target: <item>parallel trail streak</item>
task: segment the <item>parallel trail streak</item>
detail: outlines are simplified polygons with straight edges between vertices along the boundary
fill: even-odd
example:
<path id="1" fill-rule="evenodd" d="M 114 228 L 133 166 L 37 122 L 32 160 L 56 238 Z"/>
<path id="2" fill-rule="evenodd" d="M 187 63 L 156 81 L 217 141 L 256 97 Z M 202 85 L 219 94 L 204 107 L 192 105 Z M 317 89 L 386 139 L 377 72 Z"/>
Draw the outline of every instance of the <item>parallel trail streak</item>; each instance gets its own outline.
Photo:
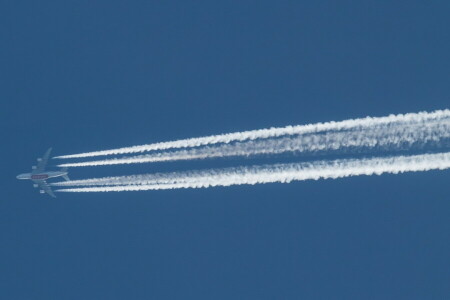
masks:
<path id="1" fill-rule="evenodd" d="M 450 138 L 450 118 L 423 122 L 382 125 L 355 130 L 339 131 L 266 139 L 254 140 L 229 144 L 222 144 L 189 149 L 135 156 L 101 160 L 82 162 L 60 164 L 59 167 L 77 167 L 143 163 L 215 158 L 235 156 L 245 156 L 279 154 L 289 152 L 308 154 L 324 151 L 343 154 L 349 151 L 357 152 L 361 148 L 371 148 L 375 151 L 386 150 L 394 151 L 406 147 L 420 147 L 430 143 L 437 143 Z"/>
<path id="2" fill-rule="evenodd" d="M 330 122 L 313 124 L 296 126 L 290 126 L 279 128 L 274 128 L 248 131 L 224 134 L 204 137 L 194 138 L 129 147 L 107 150 L 60 156 L 56 158 L 77 158 L 135 153 L 150 151 L 194 147 L 212 145 L 222 143 L 241 142 L 241 141 L 281 137 L 286 136 L 317 133 L 331 131 L 351 130 L 367 128 L 384 125 L 389 126 L 395 124 L 413 124 L 424 123 L 439 120 L 450 117 L 450 110 L 439 110 L 431 113 L 424 112 L 399 115 L 392 115 L 384 117 L 370 117 L 358 119 L 354 119 L 337 122 Z"/>
<path id="3" fill-rule="evenodd" d="M 152 174 L 111 178 L 107 179 L 97 179 L 98 181 L 112 186 L 101 186 L 60 189 L 59 192 L 106 192 L 156 190 L 188 188 L 204 188 L 220 186 L 227 186 L 249 184 L 249 185 L 278 182 L 285 183 L 293 181 L 331 179 L 363 175 L 380 175 L 384 173 L 396 174 L 406 172 L 413 172 L 435 170 L 442 170 L 450 168 L 450 152 L 445 153 L 416 155 L 410 156 L 399 156 L 378 158 L 356 159 L 345 159 L 329 161 L 318 161 L 306 163 L 283 164 L 213 170 L 195 171 L 183 173 L 170 173 L 166 176 L 162 175 L 156 176 Z M 93 183 L 96 179 L 91 179 Z"/>

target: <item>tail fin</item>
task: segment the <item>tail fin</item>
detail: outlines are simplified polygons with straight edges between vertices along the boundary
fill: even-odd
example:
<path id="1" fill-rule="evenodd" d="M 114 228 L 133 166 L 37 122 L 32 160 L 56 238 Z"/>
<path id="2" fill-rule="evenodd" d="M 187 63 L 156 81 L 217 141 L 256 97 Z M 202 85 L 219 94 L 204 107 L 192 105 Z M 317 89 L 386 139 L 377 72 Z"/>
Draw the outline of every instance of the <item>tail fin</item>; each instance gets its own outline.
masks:
<path id="1" fill-rule="evenodd" d="M 68 170 L 68 169 L 69 168 L 65 167 L 61 169 L 62 172 L 66 172 L 66 174 L 62 176 L 66 181 L 70 181 L 70 179 L 67 174 Z"/>

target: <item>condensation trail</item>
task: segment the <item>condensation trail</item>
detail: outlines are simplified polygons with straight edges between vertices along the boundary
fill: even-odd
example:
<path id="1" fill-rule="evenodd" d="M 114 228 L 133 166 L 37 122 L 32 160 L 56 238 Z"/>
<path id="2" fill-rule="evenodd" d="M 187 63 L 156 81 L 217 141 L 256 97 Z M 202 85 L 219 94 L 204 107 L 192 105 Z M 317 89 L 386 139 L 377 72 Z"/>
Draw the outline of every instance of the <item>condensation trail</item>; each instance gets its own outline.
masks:
<path id="1" fill-rule="evenodd" d="M 289 152 L 295 152 L 304 154 L 327 151 L 327 155 L 333 152 L 338 152 L 343 155 L 349 151 L 356 152 L 364 150 L 377 151 L 383 150 L 394 151 L 406 148 L 418 148 L 423 147 L 431 143 L 436 145 L 448 143 L 450 138 L 450 117 L 424 122 L 385 124 L 367 128 L 300 135 L 277 138 L 263 139 L 193 148 L 182 150 L 161 152 L 152 154 L 101 160 L 82 162 L 60 164 L 59 167 L 75 167 L 109 165 L 141 163 L 173 161 L 238 156 L 247 156 L 267 154 L 279 154 Z"/>
<path id="2" fill-rule="evenodd" d="M 450 152 L 445 153 L 416 155 L 412 156 L 402 156 L 354 159 L 346 159 L 327 161 L 319 161 L 304 163 L 283 164 L 213 170 L 195 171 L 182 174 L 172 173 L 160 181 L 151 175 L 137 175 L 133 180 L 128 180 L 124 177 L 110 181 L 111 186 L 102 186 L 61 189 L 56 191 L 63 192 L 102 192 L 125 191 L 155 190 L 189 188 L 204 188 L 220 186 L 249 185 L 278 182 L 285 183 L 296 181 L 326 179 L 333 179 L 363 175 L 380 175 L 384 173 L 399 174 L 397 173 L 437 170 L 442 170 L 450 168 Z"/>
<path id="3" fill-rule="evenodd" d="M 163 150 L 181 148 L 186 148 L 234 142 L 267 138 L 272 138 L 292 135 L 296 135 L 329 131 L 334 131 L 358 129 L 382 125 L 387 125 L 399 123 L 405 123 L 403 124 L 426 122 L 450 117 L 450 110 L 439 110 L 430 113 L 426 112 L 392 115 L 384 117 L 369 117 L 358 119 L 354 119 L 337 122 L 329 122 L 295 126 L 290 126 L 279 128 L 273 128 L 240 132 L 232 133 L 203 137 L 156 143 L 144 145 L 107 150 L 60 156 L 56 158 L 77 158 L 135 153 L 158 150 Z"/>

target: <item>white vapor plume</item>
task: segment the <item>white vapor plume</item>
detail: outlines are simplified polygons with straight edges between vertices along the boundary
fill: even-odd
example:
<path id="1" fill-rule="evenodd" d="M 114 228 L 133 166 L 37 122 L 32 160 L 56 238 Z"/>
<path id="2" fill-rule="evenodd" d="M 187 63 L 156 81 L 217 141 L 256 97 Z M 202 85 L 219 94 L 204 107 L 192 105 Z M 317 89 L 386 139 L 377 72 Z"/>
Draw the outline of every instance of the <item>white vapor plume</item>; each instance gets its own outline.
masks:
<path id="1" fill-rule="evenodd" d="M 337 122 L 331 122 L 294 126 L 290 126 L 279 128 L 273 128 L 240 132 L 217 135 L 204 137 L 194 138 L 129 147 L 107 150 L 60 156 L 55 158 L 78 158 L 99 156 L 106 155 L 115 155 L 160 150 L 205 146 L 223 143 L 240 142 L 244 141 L 296 135 L 320 133 L 330 131 L 355 130 L 383 125 L 388 126 L 399 123 L 408 124 L 416 124 L 439 120 L 450 117 L 450 110 L 439 110 L 430 113 L 426 112 L 392 115 L 384 117 L 369 117 L 358 119 L 354 119 Z"/>
<path id="2" fill-rule="evenodd" d="M 75 167 L 109 165 L 173 161 L 238 156 L 246 156 L 292 152 L 307 154 L 315 153 L 321 151 L 327 151 L 329 155 L 334 151 L 343 154 L 349 151 L 357 152 L 362 150 L 388 150 L 393 151 L 405 148 L 422 147 L 431 143 L 436 144 L 450 138 L 450 117 L 424 122 L 391 123 L 365 128 L 341 131 L 329 131 L 321 133 L 298 135 L 276 138 L 262 139 L 215 145 L 172 151 L 168 151 L 136 156 L 91 161 L 59 164 L 60 167 Z"/>
<path id="3" fill-rule="evenodd" d="M 442 170 L 450 168 L 450 152 L 433 154 L 425 154 L 409 156 L 400 156 L 354 159 L 344 159 L 328 161 L 320 161 L 235 168 L 186 172 L 187 173 L 170 173 L 165 176 L 161 174 L 157 176 L 151 174 L 110 178 L 96 179 L 100 182 L 104 180 L 103 184 L 107 184 L 111 186 L 100 186 L 62 189 L 58 192 L 107 192 L 153 190 L 189 188 L 204 188 L 220 186 L 249 185 L 278 182 L 285 183 L 296 181 L 326 179 L 334 179 L 353 176 L 366 175 L 380 175 L 384 173 L 399 174 L 397 173 L 437 170 Z"/>

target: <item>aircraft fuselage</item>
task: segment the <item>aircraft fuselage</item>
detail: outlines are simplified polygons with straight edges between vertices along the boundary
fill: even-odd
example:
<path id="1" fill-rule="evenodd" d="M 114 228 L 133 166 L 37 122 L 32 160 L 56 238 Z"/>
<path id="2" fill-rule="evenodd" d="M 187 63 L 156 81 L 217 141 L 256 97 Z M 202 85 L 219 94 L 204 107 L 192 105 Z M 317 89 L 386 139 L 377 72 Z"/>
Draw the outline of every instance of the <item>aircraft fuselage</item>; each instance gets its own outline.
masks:
<path id="1" fill-rule="evenodd" d="M 48 171 L 50 172 L 36 173 L 24 173 L 17 176 L 16 178 L 22 180 L 46 180 L 50 178 L 52 178 L 64 176 L 68 175 L 68 172 L 66 171 Z"/>

